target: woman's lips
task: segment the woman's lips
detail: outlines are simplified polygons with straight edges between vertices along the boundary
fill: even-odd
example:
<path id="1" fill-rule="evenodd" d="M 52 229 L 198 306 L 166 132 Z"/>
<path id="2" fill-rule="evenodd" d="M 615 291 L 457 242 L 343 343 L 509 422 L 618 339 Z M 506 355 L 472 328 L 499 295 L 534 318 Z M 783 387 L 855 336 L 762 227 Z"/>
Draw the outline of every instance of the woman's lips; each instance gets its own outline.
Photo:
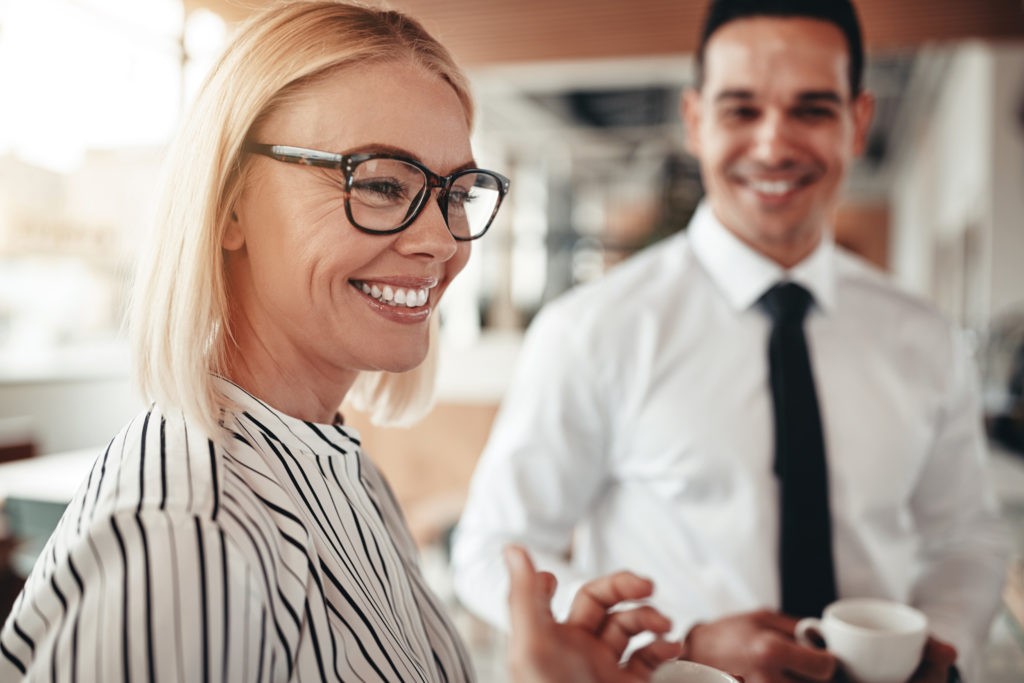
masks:
<path id="1" fill-rule="evenodd" d="M 367 280 L 358 280 L 354 279 L 349 282 L 375 312 L 394 322 L 409 324 L 422 322 L 428 319 L 433 311 L 430 302 L 430 293 L 437 283 L 436 279 L 426 286 L 399 286 L 395 283 Z"/>
<path id="2" fill-rule="evenodd" d="M 368 296 L 383 304 L 391 306 L 404 306 L 410 308 L 420 307 L 426 304 L 429 298 L 430 287 L 401 287 L 388 284 L 368 281 L 352 280 L 354 286 Z"/>

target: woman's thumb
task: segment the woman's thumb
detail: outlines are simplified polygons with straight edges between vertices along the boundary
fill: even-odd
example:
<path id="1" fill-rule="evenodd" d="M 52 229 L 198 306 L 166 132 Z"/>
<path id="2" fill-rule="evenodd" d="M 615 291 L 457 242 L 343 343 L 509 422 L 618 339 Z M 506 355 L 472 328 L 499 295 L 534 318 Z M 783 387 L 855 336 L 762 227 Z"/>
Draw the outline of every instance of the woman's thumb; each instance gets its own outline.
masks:
<path id="1" fill-rule="evenodd" d="M 509 544 L 502 551 L 509 577 L 509 593 L 508 597 L 510 625 L 514 632 L 545 617 L 550 618 L 550 614 L 548 589 L 540 574 L 536 571 L 526 550 L 520 546 Z"/>

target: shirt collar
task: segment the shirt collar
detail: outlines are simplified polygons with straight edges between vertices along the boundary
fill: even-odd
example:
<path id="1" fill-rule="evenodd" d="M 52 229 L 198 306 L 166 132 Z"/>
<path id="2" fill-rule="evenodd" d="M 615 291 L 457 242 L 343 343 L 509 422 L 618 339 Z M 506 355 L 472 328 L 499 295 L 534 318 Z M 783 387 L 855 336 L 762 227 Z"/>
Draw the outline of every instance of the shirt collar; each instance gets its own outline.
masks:
<path id="1" fill-rule="evenodd" d="M 831 233 L 827 230 L 819 244 L 811 254 L 788 271 L 748 246 L 720 223 L 705 200 L 698 207 L 688 227 L 689 241 L 696 256 L 725 297 L 736 310 L 745 310 L 754 304 L 772 286 L 781 281 L 794 281 L 811 292 L 819 308 L 828 313 L 835 307 L 836 279 L 834 245 Z"/>

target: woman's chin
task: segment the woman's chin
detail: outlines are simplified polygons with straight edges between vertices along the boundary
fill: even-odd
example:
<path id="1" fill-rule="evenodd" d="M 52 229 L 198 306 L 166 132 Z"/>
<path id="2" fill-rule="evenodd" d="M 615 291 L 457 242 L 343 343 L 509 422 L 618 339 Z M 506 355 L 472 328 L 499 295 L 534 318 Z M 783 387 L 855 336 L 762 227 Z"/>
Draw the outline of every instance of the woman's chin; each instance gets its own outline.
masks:
<path id="1" fill-rule="evenodd" d="M 420 366 L 423 362 L 427 355 L 427 347 L 400 353 L 393 353 L 385 362 L 378 366 L 378 370 L 393 373 L 401 373 L 413 370 Z"/>

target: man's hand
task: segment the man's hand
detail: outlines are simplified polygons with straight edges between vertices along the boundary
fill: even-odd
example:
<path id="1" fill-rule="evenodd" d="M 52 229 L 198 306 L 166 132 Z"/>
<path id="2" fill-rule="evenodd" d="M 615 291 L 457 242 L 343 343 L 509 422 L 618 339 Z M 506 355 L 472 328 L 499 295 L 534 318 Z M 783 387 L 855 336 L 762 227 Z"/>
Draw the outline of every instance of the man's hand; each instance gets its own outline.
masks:
<path id="1" fill-rule="evenodd" d="M 793 637 L 797 619 L 775 612 L 763 610 L 733 615 L 716 621 L 697 624 L 690 631 L 685 641 L 683 658 L 710 665 L 736 676 L 742 677 L 745 683 L 793 683 L 794 679 L 810 681 L 830 681 L 837 671 L 837 660 L 830 653 L 798 644 Z"/>
<path id="2" fill-rule="evenodd" d="M 948 683 L 950 670 L 957 658 L 957 651 L 953 646 L 931 636 L 926 643 L 922 657 L 922 661 L 912 678 L 910 683 Z"/>
<path id="3" fill-rule="evenodd" d="M 653 583 L 628 572 L 621 572 L 596 579 L 584 585 L 574 599 L 565 623 L 556 622 L 550 610 L 550 601 L 556 586 L 555 577 L 549 573 L 536 571 L 525 550 L 514 545 L 505 548 L 505 560 L 510 579 L 509 601 L 511 633 L 509 639 L 509 670 L 515 683 L 641 683 L 649 679 L 654 669 L 669 660 L 677 658 L 682 650 L 680 645 L 660 638 L 632 654 L 627 662 L 620 666 L 620 659 L 631 637 L 647 630 L 657 635 L 666 633 L 671 627 L 670 621 L 649 605 L 612 612 L 608 611 L 619 603 L 648 597 L 653 591 Z"/>

